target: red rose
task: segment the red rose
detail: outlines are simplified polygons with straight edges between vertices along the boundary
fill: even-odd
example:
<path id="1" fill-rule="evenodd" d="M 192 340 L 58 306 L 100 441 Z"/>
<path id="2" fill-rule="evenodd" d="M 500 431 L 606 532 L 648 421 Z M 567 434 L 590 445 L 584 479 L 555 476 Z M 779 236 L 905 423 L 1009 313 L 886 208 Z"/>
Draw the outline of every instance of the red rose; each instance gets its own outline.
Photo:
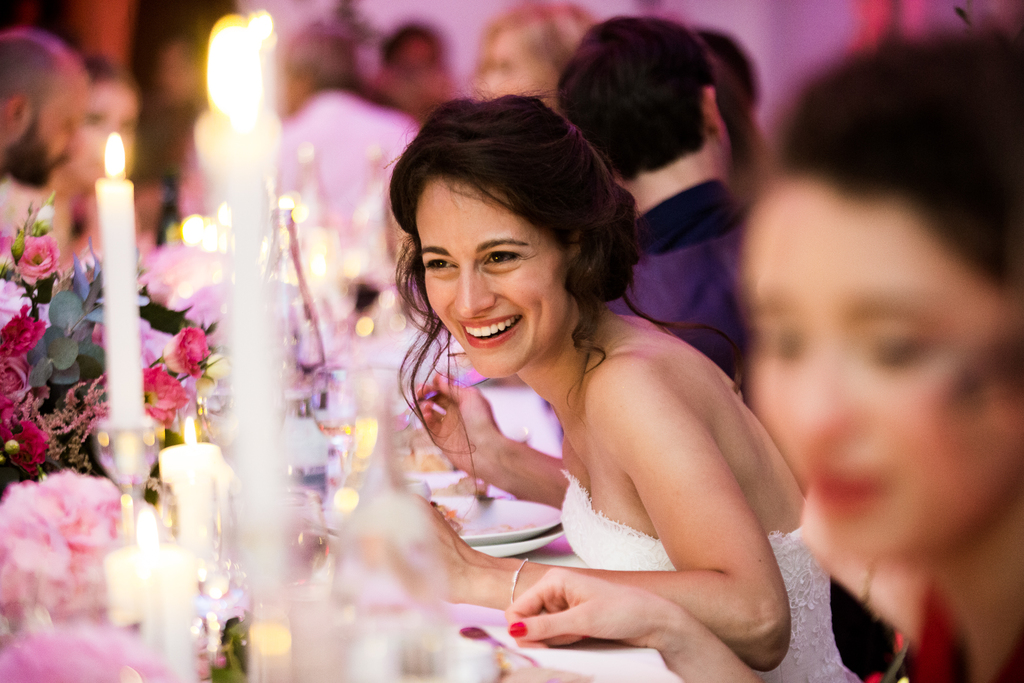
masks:
<path id="1" fill-rule="evenodd" d="M 32 422 L 28 421 L 19 421 L 18 426 L 20 430 L 16 433 L 0 424 L 0 438 L 3 442 L 5 452 L 12 462 L 34 477 L 39 475 L 39 465 L 44 462 L 47 449 L 47 435 Z M 12 441 L 16 444 L 17 448 L 11 446 Z"/>
<path id="2" fill-rule="evenodd" d="M 35 347 L 46 331 L 46 323 L 31 318 L 28 314 L 29 306 L 23 306 L 19 315 L 11 319 L 0 331 L 0 354 L 7 356 L 13 356 L 25 353 Z"/>
<path id="3" fill-rule="evenodd" d="M 202 373 L 199 363 L 208 357 L 210 353 L 205 334 L 201 329 L 193 327 L 187 327 L 183 329 L 168 342 L 163 351 L 164 362 L 171 371 L 177 373 L 186 373 L 195 378 L 201 377 Z"/>
<path id="4" fill-rule="evenodd" d="M 165 426 L 169 426 L 174 419 L 178 410 L 188 404 L 188 396 L 178 381 L 161 368 L 148 368 L 143 370 L 143 385 L 146 411 L 148 415 Z"/>

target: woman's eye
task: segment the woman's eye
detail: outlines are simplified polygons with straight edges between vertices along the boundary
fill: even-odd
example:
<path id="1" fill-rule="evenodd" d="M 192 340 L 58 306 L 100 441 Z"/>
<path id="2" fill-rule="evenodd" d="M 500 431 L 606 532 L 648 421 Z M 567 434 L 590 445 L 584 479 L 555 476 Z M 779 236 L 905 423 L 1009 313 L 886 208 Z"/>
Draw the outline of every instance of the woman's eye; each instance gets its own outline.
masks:
<path id="1" fill-rule="evenodd" d="M 425 268 L 428 270 L 435 270 L 442 269 L 448 267 L 448 262 L 441 259 L 431 259 L 425 262 Z"/>
<path id="2" fill-rule="evenodd" d="M 497 264 L 508 263 L 518 259 L 519 255 L 512 252 L 493 252 L 488 254 L 485 260 L 485 263 L 490 264 Z"/>
<path id="3" fill-rule="evenodd" d="M 871 354 L 875 363 L 883 367 L 896 369 L 911 365 L 920 359 L 925 353 L 925 346 L 917 340 L 909 338 L 882 338 L 874 342 L 871 347 Z"/>

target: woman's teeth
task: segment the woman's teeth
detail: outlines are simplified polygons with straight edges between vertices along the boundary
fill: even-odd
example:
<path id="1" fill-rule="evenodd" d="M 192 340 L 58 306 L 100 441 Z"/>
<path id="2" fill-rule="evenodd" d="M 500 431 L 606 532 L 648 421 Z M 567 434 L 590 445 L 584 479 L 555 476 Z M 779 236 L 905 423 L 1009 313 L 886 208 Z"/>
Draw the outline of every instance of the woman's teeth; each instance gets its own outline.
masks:
<path id="1" fill-rule="evenodd" d="M 467 333 L 476 338 L 487 338 L 495 335 L 511 327 L 518 322 L 521 317 L 517 315 L 509 318 L 501 322 L 485 327 L 465 327 Z"/>

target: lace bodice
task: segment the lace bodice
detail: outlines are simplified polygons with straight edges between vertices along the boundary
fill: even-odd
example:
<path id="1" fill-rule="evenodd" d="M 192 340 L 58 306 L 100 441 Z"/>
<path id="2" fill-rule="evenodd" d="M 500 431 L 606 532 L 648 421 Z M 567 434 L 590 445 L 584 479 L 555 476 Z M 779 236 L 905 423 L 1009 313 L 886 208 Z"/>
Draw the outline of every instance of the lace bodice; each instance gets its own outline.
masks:
<path id="1" fill-rule="evenodd" d="M 818 565 L 802 541 L 801 533 L 799 529 L 790 533 L 772 532 L 769 538 L 786 586 L 791 610 L 791 638 L 789 652 L 778 668 L 758 674 L 768 683 L 859 683 L 859 678 L 842 665 L 832 630 L 830 603 L 830 583 L 828 575 Z M 566 473 L 569 483 L 562 511 L 562 523 L 573 551 L 591 568 L 634 571 L 675 570 L 660 540 L 610 519 L 600 512 L 594 510 L 588 493 L 572 475 Z"/>

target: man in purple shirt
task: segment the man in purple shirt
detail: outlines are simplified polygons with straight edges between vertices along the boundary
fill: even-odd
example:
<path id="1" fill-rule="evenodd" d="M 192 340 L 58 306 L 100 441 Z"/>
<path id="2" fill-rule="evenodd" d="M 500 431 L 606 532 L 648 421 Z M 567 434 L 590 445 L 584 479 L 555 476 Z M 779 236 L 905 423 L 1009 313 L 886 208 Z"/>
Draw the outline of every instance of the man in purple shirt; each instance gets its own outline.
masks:
<path id="1" fill-rule="evenodd" d="M 671 328 L 678 335 L 710 357 L 731 376 L 736 370 L 734 344 L 742 350 L 746 337 L 735 295 L 740 213 L 725 185 L 728 137 L 716 104 L 712 67 L 702 42 L 686 27 L 662 19 L 621 17 L 599 24 L 589 31 L 560 78 L 559 103 L 566 116 L 611 159 L 622 185 L 632 193 L 643 216 L 639 229 L 645 255 L 634 271 L 634 283 L 629 295 L 638 308 L 656 319 L 709 326 L 723 334 L 703 329 Z M 621 299 L 610 306 L 618 313 L 630 312 Z"/>

